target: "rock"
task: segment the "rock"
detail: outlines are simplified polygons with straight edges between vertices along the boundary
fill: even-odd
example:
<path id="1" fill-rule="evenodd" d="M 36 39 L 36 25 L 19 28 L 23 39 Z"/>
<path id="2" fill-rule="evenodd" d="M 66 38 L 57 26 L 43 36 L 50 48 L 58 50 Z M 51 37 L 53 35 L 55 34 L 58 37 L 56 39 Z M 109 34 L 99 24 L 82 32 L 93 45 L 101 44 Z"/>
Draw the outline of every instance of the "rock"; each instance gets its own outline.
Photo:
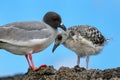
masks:
<path id="1" fill-rule="evenodd" d="M 17 74 L 17 75 L 6 77 L 0 78 L 0 80 L 23 80 L 24 74 Z"/>
<path id="2" fill-rule="evenodd" d="M 56 70 L 52 67 L 54 66 L 50 66 L 46 68 L 41 68 L 40 70 L 36 71 L 31 70 L 29 69 L 27 73 L 25 75 L 23 79 L 24 80 L 56 80 L 54 79 Z"/>
<path id="3" fill-rule="evenodd" d="M 28 72 L 24 74 L 17 75 L 8 77 L 0 78 L 0 80 L 120 80 L 120 67 L 112 69 L 107 69 L 103 70 L 95 69 L 86 70 L 85 68 L 73 67 L 75 68 L 63 67 L 62 67 L 58 70 L 54 69 L 54 67 L 52 66 L 50 66 L 46 68 L 42 68 L 37 71 L 33 71 L 29 69 L 28 68 Z"/>

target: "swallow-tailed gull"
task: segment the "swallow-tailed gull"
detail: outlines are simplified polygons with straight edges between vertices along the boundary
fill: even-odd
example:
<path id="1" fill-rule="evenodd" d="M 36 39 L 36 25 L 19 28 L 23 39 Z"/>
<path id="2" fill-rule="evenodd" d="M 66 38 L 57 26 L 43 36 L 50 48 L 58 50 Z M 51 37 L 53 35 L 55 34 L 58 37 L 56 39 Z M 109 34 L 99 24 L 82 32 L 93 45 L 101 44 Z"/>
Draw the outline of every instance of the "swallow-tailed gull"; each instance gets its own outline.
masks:
<path id="1" fill-rule="evenodd" d="M 21 55 L 25 55 L 26 58 L 28 62 L 29 68 L 33 70 L 37 70 L 39 68 L 35 68 L 32 58 L 32 54 L 35 53 L 36 53 L 43 50 L 49 46 L 54 40 L 56 36 L 58 31 L 57 30 L 58 27 L 63 28 L 61 29 L 66 30 L 65 26 L 63 25 L 65 24 L 62 24 L 61 16 L 55 12 L 48 12 L 44 15 L 43 19 L 44 20 L 40 22 L 38 21 L 19 22 L 16 22 L 4 25 L 0 27 L 0 48 L 8 51 L 14 54 Z"/>

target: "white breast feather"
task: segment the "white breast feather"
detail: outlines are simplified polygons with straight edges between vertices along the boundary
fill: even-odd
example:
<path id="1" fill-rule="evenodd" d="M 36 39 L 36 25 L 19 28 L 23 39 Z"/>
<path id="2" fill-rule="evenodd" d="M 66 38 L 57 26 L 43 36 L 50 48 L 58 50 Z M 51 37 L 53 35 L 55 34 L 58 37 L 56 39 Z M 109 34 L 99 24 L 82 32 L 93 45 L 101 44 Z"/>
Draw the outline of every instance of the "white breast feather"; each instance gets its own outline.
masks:
<path id="1" fill-rule="evenodd" d="M 0 41 L 6 42 L 13 45 L 22 46 L 30 46 L 28 47 L 41 44 L 47 41 L 48 39 L 49 38 L 44 38 L 42 39 L 33 39 L 26 41 L 21 41 L 11 40 L 13 39 L 10 40 L 0 39 Z"/>

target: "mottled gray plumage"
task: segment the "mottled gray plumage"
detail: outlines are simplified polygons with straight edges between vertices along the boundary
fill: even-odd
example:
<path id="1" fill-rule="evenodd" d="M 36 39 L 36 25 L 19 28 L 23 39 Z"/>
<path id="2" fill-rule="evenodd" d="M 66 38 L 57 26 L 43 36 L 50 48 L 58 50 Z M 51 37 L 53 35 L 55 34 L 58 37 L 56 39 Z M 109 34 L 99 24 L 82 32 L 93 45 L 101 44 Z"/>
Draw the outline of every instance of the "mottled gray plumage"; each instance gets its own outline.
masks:
<path id="1" fill-rule="evenodd" d="M 92 26 L 88 25 L 82 25 L 78 26 L 73 26 L 69 28 L 68 27 L 69 35 L 75 36 L 73 35 L 78 35 L 79 36 L 80 35 L 84 38 L 90 41 L 92 41 L 93 44 L 101 45 L 104 44 L 104 43 L 106 40 L 99 30 L 96 28 Z"/>

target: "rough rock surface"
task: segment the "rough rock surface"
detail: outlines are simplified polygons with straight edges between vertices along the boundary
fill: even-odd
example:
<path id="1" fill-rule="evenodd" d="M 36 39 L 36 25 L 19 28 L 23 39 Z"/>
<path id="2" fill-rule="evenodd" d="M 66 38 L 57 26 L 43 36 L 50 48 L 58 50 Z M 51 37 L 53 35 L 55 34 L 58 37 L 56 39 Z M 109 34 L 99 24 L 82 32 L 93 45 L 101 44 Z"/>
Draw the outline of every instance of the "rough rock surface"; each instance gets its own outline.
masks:
<path id="1" fill-rule="evenodd" d="M 86 68 L 81 68 L 77 67 L 73 68 L 66 67 L 62 67 L 58 70 L 55 69 L 51 66 L 50 66 L 46 68 L 41 68 L 41 69 L 37 71 L 33 71 L 29 69 L 27 73 L 13 76 L 8 77 L 0 78 L 0 80 L 120 80 L 120 67 L 112 69 L 99 70 L 97 69 L 91 69 L 87 71 L 87 70 L 84 69 Z"/>

